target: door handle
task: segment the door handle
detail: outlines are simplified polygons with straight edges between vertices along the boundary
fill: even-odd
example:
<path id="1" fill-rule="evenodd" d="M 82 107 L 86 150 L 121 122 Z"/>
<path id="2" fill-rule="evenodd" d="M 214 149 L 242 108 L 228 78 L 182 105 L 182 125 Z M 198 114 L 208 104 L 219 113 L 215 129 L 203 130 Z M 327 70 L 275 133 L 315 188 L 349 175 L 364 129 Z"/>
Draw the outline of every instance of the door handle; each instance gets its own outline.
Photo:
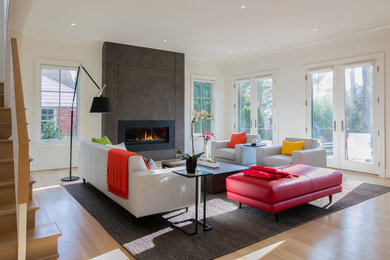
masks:
<path id="1" fill-rule="evenodd" d="M 333 129 L 334 127 L 334 131 L 335 133 L 337 129 L 336 126 L 336 120 L 334 120 L 334 124 Z"/>
<path id="2" fill-rule="evenodd" d="M 344 132 L 344 121 L 342 119 L 341 124 L 341 131 Z"/>

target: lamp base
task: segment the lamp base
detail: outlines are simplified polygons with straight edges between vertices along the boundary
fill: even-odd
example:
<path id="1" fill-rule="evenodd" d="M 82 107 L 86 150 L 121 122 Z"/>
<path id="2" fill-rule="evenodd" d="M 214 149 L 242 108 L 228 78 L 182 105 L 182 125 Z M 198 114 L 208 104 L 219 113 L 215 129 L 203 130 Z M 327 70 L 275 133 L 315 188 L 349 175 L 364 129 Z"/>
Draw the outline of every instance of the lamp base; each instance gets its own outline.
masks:
<path id="1" fill-rule="evenodd" d="M 70 176 L 72 177 L 67 177 L 61 178 L 61 180 L 66 182 L 79 180 L 81 178 L 77 176 Z"/>

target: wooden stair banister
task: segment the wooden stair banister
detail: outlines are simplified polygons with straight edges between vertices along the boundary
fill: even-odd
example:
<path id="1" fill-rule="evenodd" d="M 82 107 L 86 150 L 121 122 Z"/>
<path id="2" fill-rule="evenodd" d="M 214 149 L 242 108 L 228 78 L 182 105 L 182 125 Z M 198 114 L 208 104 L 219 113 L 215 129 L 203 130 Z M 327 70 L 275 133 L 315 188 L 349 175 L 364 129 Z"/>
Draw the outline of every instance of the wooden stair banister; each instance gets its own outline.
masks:
<path id="1" fill-rule="evenodd" d="M 27 243 L 27 204 L 29 200 L 29 187 L 30 173 L 29 150 L 29 142 L 23 93 L 18 46 L 16 38 L 11 38 L 11 81 L 11 107 L 12 137 L 14 156 L 14 170 L 15 192 L 17 219 L 17 253 L 18 259 L 26 259 Z"/>
<path id="2" fill-rule="evenodd" d="M 17 41 L 16 38 L 11 38 L 11 47 L 12 63 L 13 81 L 11 93 L 13 94 L 11 98 L 15 109 L 14 113 L 15 117 L 12 121 L 13 127 L 16 131 L 13 137 L 14 145 L 14 149 L 18 149 L 16 151 L 17 158 L 14 158 L 16 171 L 15 172 L 15 180 L 17 184 L 17 190 L 16 194 L 17 204 L 28 204 L 29 176 L 30 176 L 29 155 L 29 140 L 27 128 L 27 124 L 24 101 L 21 75 Z"/>

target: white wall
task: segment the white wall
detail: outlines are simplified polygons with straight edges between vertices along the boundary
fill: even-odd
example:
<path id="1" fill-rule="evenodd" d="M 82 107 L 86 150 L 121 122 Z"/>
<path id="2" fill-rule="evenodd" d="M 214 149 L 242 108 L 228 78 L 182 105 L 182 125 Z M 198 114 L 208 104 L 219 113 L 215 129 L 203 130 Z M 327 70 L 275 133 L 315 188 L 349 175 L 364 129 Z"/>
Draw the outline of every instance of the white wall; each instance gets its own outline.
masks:
<path id="1" fill-rule="evenodd" d="M 46 143 L 40 142 L 40 83 L 38 60 L 43 60 L 56 61 L 59 63 L 83 64 L 98 84 L 101 84 L 102 58 L 102 42 L 86 42 L 66 40 L 30 33 L 24 33 L 22 37 L 22 41 L 19 47 L 21 53 L 23 85 L 27 116 L 29 135 L 31 140 L 30 147 L 30 155 L 34 160 L 31 164 L 31 170 L 37 170 L 61 168 L 65 168 L 69 167 L 69 141 L 57 143 Z M 89 113 L 90 106 L 92 99 L 97 93 L 97 89 L 85 74 L 82 74 L 80 84 L 80 135 L 81 139 L 88 139 L 101 136 L 101 115 Z M 78 158 L 79 142 L 74 140 L 73 161 L 73 166 L 78 166 Z"/>
<path id="2" fill-rule="evenodd" d="M 30 147 L 30 155 L 34 160 L 31 165 L 31 170 L 39 170 L 69 167 L 69 142 L 55 143 L 41 143 L 39 137 L 40 131 L 40 87 L 38 65 L 38 61 L 43 60 L 59 61 L 59 64 L 68 62 L 76 64 L 82 63 L 97 82 L 101 84 L 102 58 L 102 42 L 88 42 L 68 40 L 30 33 L 24 33 L 19 44 L 20 48 L 22 64 L 23 85 L 26 105 L 29 134 L 31 140 Z M 226 64 L 204 60 L 185 58 L 185 114 L 186 118 L 185 145 L 187 151 L 191 151 L 190 131 L 191 109 L 191 75 L 206 76 L 216 79 L 215 95 L 216 135 L 218 139 L 226 138 L 229 134 L 225 127 L 225 121 L 228 116 L 225 112 L 225 107 L 230 105 L 225 102 L 229 99 L 225 90 Z M 85 74 L 82 74 L 80 93 L 81 102 L 80 135 L 82 140 L 101 136 L 101 114 L 89 114 L 90 104 L 97 91 Z M 73 167 L 78 165 L 78 157 L 79 143 L 74 140 L 73 157 Z M 202 149 L 202 144 L 198 141 L 197 150 Z"/>
<path id="3" fill-rule="evenodd" d="M 214 104 L 215 120 L 214 122 L 215 126 L 215 135 L 218 140 L 228 138 L 230 132 L 225 127 L 227 119 L 230 116 L 226 112 L 225 108 L 231 106 L 229 95 L 230 93 L 226 91 L 226 81 L 227 77 L 226 64 L 212 61 L 193 58 L 186 58 L 185 63 L 185 131 L 185 148 L 186 152 L 191 153 L 191 138 L 190 123 L 192 119 L 192 77 L 197 75 L 197 78 L 206 77 L 206 79 L 215 79 L 215 90 L 214 94 L 215 96 Z M 203 143 L 201 139 L 197 139 L 195 142 L 195 153 L 201 152 L 203 147 Z"/>
<path id="4" fill-rule="evenodd" d="M 388 79 L 390 76 L 390 66 L 386 66 L 386 64 L 390 64 L 390 29 L 385 30 L 362 33 L 317 44 L 250 58 L 233 62 L 228 65 L 228 71 L 230 78 L 228 85 L 233 85 L 233 78 L 246 74 L 272 70 L 277 70 L 277 87 L 279 116 L 278 120 L 279 126 L 279 139 L 289 136 L 305 136 L 305 91 L 306 83 L 304 78 L 305 74 L 305 70 L 304 65 L 326 61 L 365 55 L 380 52 L 385 53 L 385 85 L 386 122 L 385 126 L 386 130 L 386 148 L 389 149 L 390 145 L 390 103 L 386 101 L 390 100 L 390 88 Z M 386 164 L 388 170 L 390 163 L 390 156 L 386 156 Z M 225 127 L 232 129 L 234 125 L 230 120 Z M 232 99 L 227 103 L 233 103 Z"/>

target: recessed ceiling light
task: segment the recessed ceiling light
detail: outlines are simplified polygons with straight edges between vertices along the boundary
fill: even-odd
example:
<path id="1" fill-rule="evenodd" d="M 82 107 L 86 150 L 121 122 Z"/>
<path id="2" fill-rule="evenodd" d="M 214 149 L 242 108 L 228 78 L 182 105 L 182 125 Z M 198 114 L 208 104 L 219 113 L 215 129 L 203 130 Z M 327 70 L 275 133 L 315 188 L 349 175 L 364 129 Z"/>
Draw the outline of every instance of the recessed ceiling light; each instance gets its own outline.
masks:
<path id="1" fill-rule="evenodd" d="M 233 52 L 230 50 L 227 52 L 230 54 Z"/>
<path id="2" fill-rule="evenodd" d="M 313 32 L 317 32 L 318 30 L 318 28 L 313 28 L 312 30 Z"/>
<path id="3" fill-rule="evenodd" d="M 70 25 L 74 27 L 75 25 L 76 27 L 76 23 L 71 23 Z"/>
<path id="4" fill-rule="evenodd" d="M 163 42 L 167 42 L 166 38 L 165 40 L 164 38 Z"/>
<path id="5" fill-rule="evenodd" d="M 246 9 L 246 7 L 245 3 L 242 3 L 240 8 L 242 9 Z"/>

